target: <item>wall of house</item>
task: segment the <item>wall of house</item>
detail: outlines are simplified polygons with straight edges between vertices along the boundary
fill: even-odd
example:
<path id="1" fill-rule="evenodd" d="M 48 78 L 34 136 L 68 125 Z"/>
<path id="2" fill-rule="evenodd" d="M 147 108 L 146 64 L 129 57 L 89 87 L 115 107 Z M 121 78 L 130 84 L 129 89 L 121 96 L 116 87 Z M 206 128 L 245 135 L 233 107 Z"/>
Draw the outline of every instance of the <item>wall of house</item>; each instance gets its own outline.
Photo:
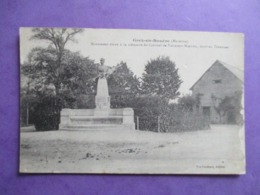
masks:
<path id="1" fill-rule="evenodd" d="M 235 75 L 228 70 L 222 65 L 218 63 L 216 63 L 211 67 L 197 83 L 193 88 L 192 93 L 195 98 L 199 93 L 200 95 L 200 111 L 203 112 L 203 107 L 210 107 L 210 119 L 212 123 L 225 123 L 227 119 L 227 116 L 220 118 L 219 114 L 216 111 L 214 107 L 218 105 L 221 100 L 227 96 L 232 96 L 235 92 L 242 91 L 243 87 L 243 85 L 242 81 L 238 79 Z"/>

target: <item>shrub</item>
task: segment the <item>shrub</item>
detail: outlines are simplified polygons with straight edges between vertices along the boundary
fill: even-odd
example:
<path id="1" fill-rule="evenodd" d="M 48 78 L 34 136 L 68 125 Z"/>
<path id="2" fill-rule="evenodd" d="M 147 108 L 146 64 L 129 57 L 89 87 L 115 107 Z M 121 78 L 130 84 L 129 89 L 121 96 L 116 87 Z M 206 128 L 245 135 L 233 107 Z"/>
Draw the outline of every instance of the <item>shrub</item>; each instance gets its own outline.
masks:
<path id="1" fill-rule="evenodd" d="M 185 109 L 181 108 L 176 105 L 174 106 L 170 106 L 167 110 L 167 111 L 162 114 L 160 118 L 160 130 L 163 132 L 172 132 L 187 131 L 198 130 L 209 129 L 210 125 L 209 120 L 200 113 Z"/>
<path id="2" fill-rule="evenodd" d="M 33 115 L 33 122 L 37 131 L 57 130 L 59 129 L 60 118 L 61 104 L 59 99 L 55 97 L 43 97 L 36 105 L 34 109 Z"/>
<path id="3" fill-rule="evenodd" d="M 145 130 L 158 132 L 174 132 L 187 131 L 209 129 L 209 122 L 207 117 L 205 117 L 200 113 L 193 111 L 189 108 L 180 104 L 173 104 L 169 105 L 158 97 L 152 96 L 154 97 L 137 97 L 133 103 L 134 112 L 135 116 L 135 123 L 137 124 L 137 116 L 139 119 L 139 130 Z M 159 122 L 159 127 L 157 126 Z"/>
<path id="4" fill-rule="evenodd" d="M 135 117 L 139 117 L 139 129 L 142 130 L 157 131 L 158 127 L 158 118 L 160 111 L 160 105 L 159 107 L 160 102 L 160 98 L 156 97 L 137 97 L 132 103 L 134 110 L 135 119 L 135 123 L 137 123 L 137 118 Z"/>

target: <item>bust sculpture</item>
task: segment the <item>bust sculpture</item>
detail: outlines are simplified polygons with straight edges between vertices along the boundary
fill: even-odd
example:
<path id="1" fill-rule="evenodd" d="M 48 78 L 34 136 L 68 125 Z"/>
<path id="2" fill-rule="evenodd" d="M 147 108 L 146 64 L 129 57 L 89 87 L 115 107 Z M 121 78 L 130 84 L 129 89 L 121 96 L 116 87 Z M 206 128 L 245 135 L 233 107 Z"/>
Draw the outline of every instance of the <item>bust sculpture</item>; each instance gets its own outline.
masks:
<path id="1" fill-rule="evenodd" d="M 100 59 L 100 64 L 98 66 L 98 78 L 106 78 L 115 71 L 116 67 L 112 67 L 114 68 L 104 65 L 105 61 L 105 59 L 103 58 Z"/>

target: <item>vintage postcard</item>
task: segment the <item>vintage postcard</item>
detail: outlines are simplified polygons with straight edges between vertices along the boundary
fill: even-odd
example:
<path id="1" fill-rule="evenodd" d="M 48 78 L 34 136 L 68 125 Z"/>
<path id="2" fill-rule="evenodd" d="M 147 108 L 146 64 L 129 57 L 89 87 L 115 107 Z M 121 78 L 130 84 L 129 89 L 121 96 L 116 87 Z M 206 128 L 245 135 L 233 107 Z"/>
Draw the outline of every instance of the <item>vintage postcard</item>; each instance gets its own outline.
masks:
<path id="1" fill-rule="evenodd" d="M 244 35 L 239 33 L 195 32 L 144 30 L 54 28 L 20 28 L 20 75 L 21 79 L 20 98 L 20 173 L 105 173 L 128 174 L 245 174 L 244 87 Z"/>

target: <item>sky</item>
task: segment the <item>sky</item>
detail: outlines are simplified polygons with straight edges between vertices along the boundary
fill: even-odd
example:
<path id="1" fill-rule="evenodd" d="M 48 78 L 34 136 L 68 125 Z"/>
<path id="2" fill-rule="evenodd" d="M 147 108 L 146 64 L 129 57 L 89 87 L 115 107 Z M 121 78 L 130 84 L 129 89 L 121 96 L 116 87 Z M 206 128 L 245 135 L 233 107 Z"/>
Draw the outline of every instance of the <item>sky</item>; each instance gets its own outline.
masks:
<path id="1" fill-rule="evenodd" d="M 182 94 L 186 94 L 190 93 L 190 88 L 215 61 L 219 60 L 243 70 L 244 68 L 244 38 L 243 34 L 235 33 L 220 33 L 177 31 L 140 30 L 101 29 L 84 29 L 83 33 L 78 34 L 74 37 L 78 42 L 70 42 L 66 45 L 66 49 L 79 52 L 82 56 L 91 58 L 97 63 L 104 57 L 106 66 L 114 66 L 122 61 L 127 63 L 127 65 L 134 73 L 137 77 L 141 77 L 144 72 L 144 68 L 148 61 L 159 56 L 167 56 L 174 62 L 179 71 L 179 75 L 183 82 L 179 90 Z M 22 63 L 27 60 L 27 57 L 32 48 L 37 46 L 46 47 L 50 44 L 46 41 L 38 40 L 29 40 L 32 35 L 31 28 L 20 28 L 20 62 Z"/>

